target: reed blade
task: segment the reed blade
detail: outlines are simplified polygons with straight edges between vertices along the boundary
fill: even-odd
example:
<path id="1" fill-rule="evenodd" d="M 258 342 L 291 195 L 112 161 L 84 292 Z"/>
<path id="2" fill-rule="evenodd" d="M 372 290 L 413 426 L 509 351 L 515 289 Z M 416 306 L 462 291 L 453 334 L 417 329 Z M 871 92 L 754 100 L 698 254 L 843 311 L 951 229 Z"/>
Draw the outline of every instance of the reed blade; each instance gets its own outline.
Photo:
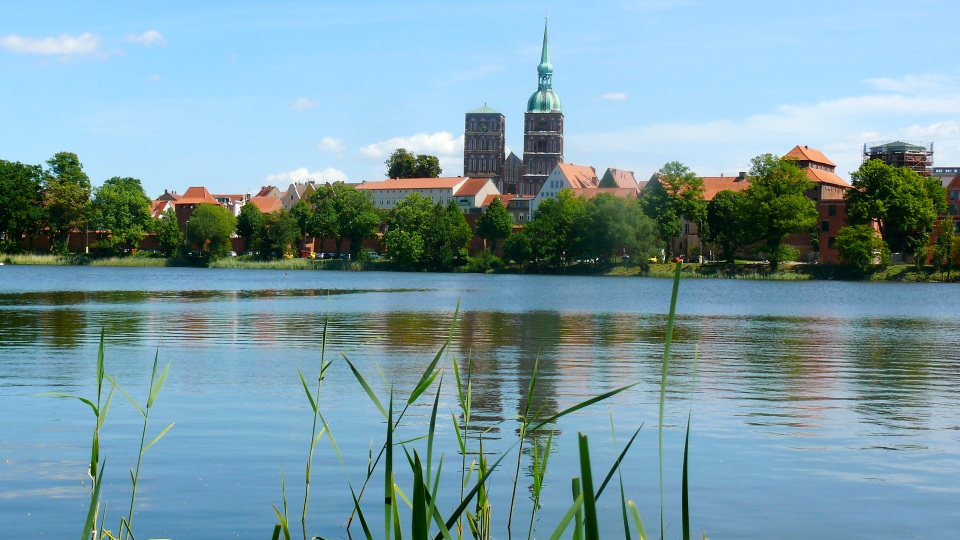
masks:
<path id="1" fill-rule="evenodd" d="M 593 484 L 587 436 L 581 433 L 578 437 L 580 453 L 580 466 L 582 482 L 584 517 L 584 536 L 585 540 L 600 540 L 598 525 L 598 519 L 594 489 Z"/>

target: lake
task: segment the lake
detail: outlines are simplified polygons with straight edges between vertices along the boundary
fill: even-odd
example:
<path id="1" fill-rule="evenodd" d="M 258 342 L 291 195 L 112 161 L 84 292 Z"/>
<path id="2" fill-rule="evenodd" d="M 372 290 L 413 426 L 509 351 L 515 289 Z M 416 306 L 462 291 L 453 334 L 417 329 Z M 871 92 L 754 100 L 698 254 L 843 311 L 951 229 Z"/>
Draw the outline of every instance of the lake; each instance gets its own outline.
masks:
<path id="1" fill-rule="evenodd" d="M 385 420 L 343 360 L 348 357 L 386 403 L 392 383 L 398 403 L 405 399 L 447 337 L 459 303 L 459 314 L 443 367 L 434 461 L 444 458 L 443 487 L 451 500 L 459 493 L 459 460 L 451 414 L 458 415 L 453 362 L 463 374 L 473 365 L 473 426 L 483 431 L 484 449 L 494 459 L 509 451 L 491 486 L 496 538 L 503 539 L 517 456 L 514 444 L 535 364 L 538 376 L 531 405 L 544 418 L 592 396 L 632 383 L 637 386 L 552 425 L 553 445 L 534 537 L 548 537 L 571 502 L 570 478 L 578 475 L 577 432 L 588 434 L 595 479 L 602 476 L 636 428 L 643 426 L 622 468 L 626 496 L 635 501 L 652 539 L 658 536 L 660 510 L 657 435 L 661 359 L 672 281 L 632 278 L 140 268 L 0 266 L 0 521 L 9 537 L 74 537 L 81 529 L 88 499 L 85 483 L 94 416 L 82 402 L 39 395 L 57 391 L 95 398 L 95 367 L 101 328 L 105 331 L 106 372 L 142 405 L 155 354 L 171 373 L 151 414 L 148 440 L 172 421 L 176 425 L 144 456 L 133 531 L 142 538 L 266 538 L 272 533 L 285 482 L 291 520 L 299 525 L 305 465 L 313 416 L 296 369 L 313 381 L 319 372 L 324 323 L 328 322 L 326 360 L 332 360 L 319 403 L 344 459 L 342 466 L 326 437 L 315 450 L 308 533 L 346 539 L 345 523 L 352 507 L 347 480 L 360 487 L 370 451 L 383 445 Z M 745 281 L 688 279 L 681 282 L 664 426 L 665 523 L 668 538 L 680 538 L 680 482 L 684 431 L 690 414 L 690 501 L 695 538 L 948 538 L 960 531 L 960 287 L 946 284 Z M 123 396 L 116 394 L 102 432 L 107 526 L 115 531 L 129 504 L 129 468 L 135 465 L 142 417 Z M 513 537 L 526 538 L 530 515 L 530 446 L 528 442 L 519 470 Z M 426 433 L 436 384 L 405 415 L 402 438 L 413 439 Z M 604 536 L 622 535 L 616 481 L 599 500 Z M 382 526 L 381 483 L 363 504 L 373 526 Z M 396 479 L 410 497 L 409 473 Z"/>

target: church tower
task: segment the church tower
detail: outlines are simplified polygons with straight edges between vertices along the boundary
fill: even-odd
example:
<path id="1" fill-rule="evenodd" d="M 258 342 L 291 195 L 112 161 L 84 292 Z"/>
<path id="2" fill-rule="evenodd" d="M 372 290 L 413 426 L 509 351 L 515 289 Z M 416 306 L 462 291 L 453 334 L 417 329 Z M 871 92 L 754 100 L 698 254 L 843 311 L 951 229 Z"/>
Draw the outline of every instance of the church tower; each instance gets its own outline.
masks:
<path id="1" fill-rule="evenodd" d="M 552 90 L 552 81 L 553 67 L 549 59 L 547 24 L 545 23 L 541 60 L 538 66 L 538 90 L 529 97 L 524 118 L 524 139 L 523 160 L 524 172 L 519 191 L 522 196 L 535 196 L 556 164 L 563 162 L 563 123 L 564 119 L 559 98 Z"/>
<path id="2" fill-rule="evenodd" d="M 502 183 L 505 147 L 505 119 L 504 115 L 485 105 L 465 114 L 463 175 L 472 178 L 491 178 L 502 192 L 503 187 Z"/>

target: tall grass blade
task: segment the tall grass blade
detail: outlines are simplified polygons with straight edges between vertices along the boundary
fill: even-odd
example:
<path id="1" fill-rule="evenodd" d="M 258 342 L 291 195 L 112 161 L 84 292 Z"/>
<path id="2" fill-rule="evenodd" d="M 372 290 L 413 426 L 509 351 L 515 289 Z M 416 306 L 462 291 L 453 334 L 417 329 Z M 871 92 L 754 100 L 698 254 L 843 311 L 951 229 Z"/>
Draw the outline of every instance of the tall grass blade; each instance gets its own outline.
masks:
<path id="1" fill-rule="evenodd" d="M 380 411 L 383 416 L 388 417 L 387 412 L 363 376 L 345 354 L 341 353 L 342 356 L 345 360 L 356 378 L 361 385 L 368 396 Z M 388 419 L 391 423 L 393 421 Z"/>
<path id="2" fill-rule="evenodd" d="M 469 503 L 483 486 L 502 461 L 509 454 L 505 453 L 483 474 L 479 476 L 477 482 L 474 486 L 467 494 L 458 506 L 452 513 L 445 523 L 446 529 L 452 529 L 460 518 Z M 442 535 L 437 535 L 434 540 L 440 540 Z"/>
<path id="3" fill-rule="evenodd" d="M 96 522 L 97 514 L 100 504 L 100 496 L 102 483 L 99 476 L 94 476 L 90 501 L 81 537 L 81 540 L 90 540 Z M 103 465 L 105 468 L 105 461 Z M 100 468 L 102 472 L 103 467 Z"/>
<path id="4" fill-rule="evenodd" d="M 150 392 L 146 407 L 150 409 L 158 396 L 160 391 L 163 386 L 168 375 L 171 363 L 168 362 L 158 378 L 154 381 L 153 379 L 151 382 Z"/>
<path id="5" fill-rule="evenodd" d="M 393 421 L 393 390 L 391 387 L 389 406 L 389 410 L 386 424 L 387 428 L 385 450 L 386 455 L 384 477 L 384 529 L 385 539 L 389 539 L 391 535 L 391 519 L 395 511 L 396 505 L 394 498 L 393 457 L 393 432 L 394 428 Z"/>
<path id="6" fill-rule="evenodd" d="M 582 528 L 582 513 L 583 495 L 580 491 L 580 485 L 578 477 L 572 480 L 573 486 L 574 498 L 574 502 L 563 517 L 549 538 L 551 540 L 559 540 L 568 526 L 571 520 L 577 519 L 573 535 L 573 540 L 583 540 L 581 526 Z"/>
<path id="7" fill-rule="evenodd" d="M 580 466 L 582 482 L 584 517 L 584 540 L 600 540 L 599 534 L 596 504 L 594 493 L 590 460 L 587 436 L 581 433 L 578 437 L 580 453 Z"/>
<path id="8" fill-rule="evenodd" d="M 631 500 L 627 503 L 630 509 L 632 518 L 637 529 L 638 533 L 639 540 L 649 540 L 643 524 L 641 517 L 637 508 L 634 502 Z"/>
<path id="9" fill-rule="evenodd" d="M 660 526 L 661 538 L 665 538 L 664 497 L 663 464 L 663 422 L 670 352 L 672 342 L 673 332 L 680 279 L 682 268 L 682 263 L 678 262 L 675 267 L 674 278 L 669 312 L 668 316 L 663 358 L 662 362 L 658 425 L 658 449 L 660 505 Z"/>
<path id="10" fill-rule="evenodd" d="M 608 472 L 596 493 L 595 499 L 598 499 L 615 472 L 619 470 L 619 466 L 642 428 L 642 424 L 630 438 L 628 442 L 615 461 L 613 465 Z"/>
<path id="11" fill-rule="evenodd" d="M 691 395 L 690 409 L 689 407 L 684 445 L 682 472 L 682 488 L 681 493 L 682 501 L 682 528 L 683 540 L 689 540 L 690 536 L 690 521 L 689 500 L 688 477 L 688 459 L 689 443 L 693 400 Z M 698 361 L 698 354 L 695 354 L 691 389 L 691 394 L 695 391 L 697 367 Z"/>
<path id="12" fill-rule="evenodd" d="M 354 512 L 357 516 L 361 524 L 361 527 L 364 533 L 366 540 L 373 540 L 373 537 L 361 508 L 359 500 L 351 483 L 349 486 L 354 503 Z M 349 532 L 349 524 L 347 528 Z"/>
<path id="13" fill-rule="evenodd" d="M 426 493 L 427 489 L 423 477 L 424 472 L 418 451 L 414 450 L 414 465 L 413 470 L 414 478 L 412 512 L 412 540 L 427 540 L 428 535 L 427 530 L 427 512 Z"/>
<path id="14" fill-rule="evenodd" d="M 542 421 L 537 423 L 527 430 L 528 433 L 532 433 L 553 422 L 560 418 L 594 404 L 614 396 L 639 384 L 639 381 L 593 397 L 557 413 Z"/>
<path id="15" fill-rule="evenodd" d="M 313 397 L 312 393 L 307 384 L 305 378 L 303 374 L 299 368 L 297 370 L 304 390 L 307 397 L 310 403 L 311 409 L 315 414 L 319 413 L 318 412 L 318 407 L 316 402 Z"/>
<path id="16" fill-rule="evenodd" d="M 145 452 L 163 437 L 175 424 L 175 422 L 170 424 L 165 428 L 156 436 L 148 443 L 142 448 L 141 454 L 145 453 Z"/>
<path id="17" fill-rule="evenodd" d="M 442 386 L 442 375 L 437 389 L 433 406 L 431 413 L 427 439 L 426 470 L 426 482 L 428 486 L 431 480 L 432 466 L 432 459 L 435 435 L 436 421 L 439 403 L 439 399 Z"/>

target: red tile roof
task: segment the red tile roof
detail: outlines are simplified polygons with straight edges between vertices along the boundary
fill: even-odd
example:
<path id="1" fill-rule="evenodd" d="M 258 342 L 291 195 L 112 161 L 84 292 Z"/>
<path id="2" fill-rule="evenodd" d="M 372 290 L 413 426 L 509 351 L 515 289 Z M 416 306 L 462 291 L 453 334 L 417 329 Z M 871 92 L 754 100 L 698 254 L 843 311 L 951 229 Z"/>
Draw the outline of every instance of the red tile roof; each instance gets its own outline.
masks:
<path id="1" fill-rule="evenodd" d="M 572 188 L 596 188 L 599 183 L 595 170 L 589 166 L 582 166 L 565 163 L 558 163 L 556 167 L 559 167 L 561 172 L 571 184 Z"/>
<path id="2" fill-rule="evenodd" d="M 378 181 L 366 182 L 358 186 L 357 189 L 374 190 L 384 190 L 388 189 L 399 190 L 434 189 L 452 189 L 468 179 L 463 177 L 443 177 L 439 178 L 416 178 L 390 179 L 382 181 Z"/>
<path id="3" fill-rule="evenodd" d="M 804 170 L 808 178 L 815 183 L 828 184 L 834 185 L 847 188 L 851 187 L 851 185 L 833 172 L 819 169 L 809 168 L 805 168 Z"/>
<path id="4" fill-rule="evenodd" d="M 639 186 L 632 171 L 628 171 L 611 168 L 609 170 L 618 188 L 627 188 L 637 190 L 639 190 Z"/>
<path id="5" fill-rule="evenodd" d="M 797 145 L 789 152 L 783 156 L 784 158 L 791 157 L 801 161 L 810 161 L 834 167 L 837 165 L 830 160 L 820 151 L 806 146 L 802 146 Z"/>
<path id="6" fill-rule="evenodd" d="M 172 208 L 174 201 L 166 199 L 153 201 L 150 208 L 150 212 L 151 216 L 155 219 L 159 219 L 167 209 Z"/>
<path id="7" fill-rule="evenodd" d="M 457 196 L 476 196 L 491 180 L 487 178 L 467 178 L 466 181 L 457 190 L 455 194 Z"/>
<path id="8" fill-rule="evenodd" d="M 205 187 L 189 187 L 181 197 L 175 201 L 176 205 L 208 203 L 213 204 L 220 204 L 212 196 Z"/>
<path id="9" fill-rule="evenodd" d="M 280 210 L 283 208 L 281 200 L 279 197 L 272 197 L 269 196 L 265 197 L 252 197 L 249 202 L 253 203 L 262 213 L 267 214 Z"/>
<path id="10" fill-rule="evenodd" d="M 501 203 L 506 207 L 512 199 L 516 198 L 518 196 L 514 194 L 493 194 L 487 196 L 481 204 L 481 207 L 484 208 L 488 207 L 494 199 L 500 199 Z"/>
<path id="11" fill-rule="evenodd" d="M 704 188 L 704 201 L 710 201 L 721 191 L 729 190 L 732 191 L 745 191 L 750 184 L 748 180 L 739 176 L 722 176 L 718 177 L 702 177 Z"/>

